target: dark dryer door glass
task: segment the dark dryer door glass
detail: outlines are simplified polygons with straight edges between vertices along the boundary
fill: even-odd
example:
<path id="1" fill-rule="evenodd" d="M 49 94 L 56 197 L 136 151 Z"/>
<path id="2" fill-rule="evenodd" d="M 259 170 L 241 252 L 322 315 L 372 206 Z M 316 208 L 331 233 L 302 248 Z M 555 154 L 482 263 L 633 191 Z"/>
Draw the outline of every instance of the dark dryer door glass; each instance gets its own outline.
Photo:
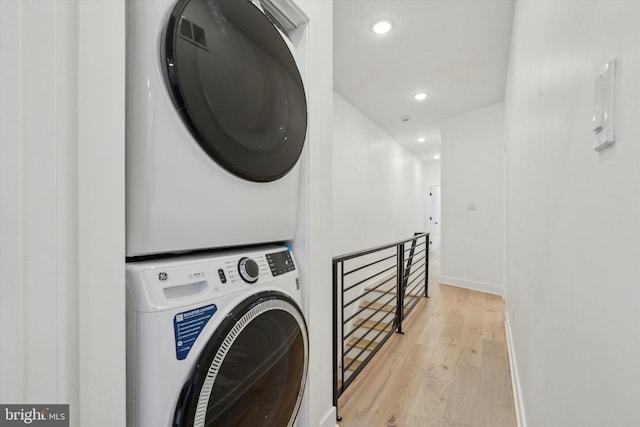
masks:
<path id="1" fill-rule="evenodd" d="M 207 154 L 229 171 L 245 179 L 256 181 L 273 181 L 283 176 L 294 166 L 302 151 L 307 129 L 307 108 L 303 84 L 293 56 L 280 34 L 263 13 L 248 0 L 180 0 L 173 10 L 167 25 L 164 44 L 165 76 L 174 102 L 191 133 Z"/>
<path id="2" fill-rule="evenodd" d="M 298 412 L 305 384 L 308 365 L 308 341 L 306 325 L 300 310 L 295 302 L 280 292 L 262 292 L 244 301 L 226 318 L 212 337 L 201 354 L 190 378 L 184 386 L 177 405 L 173 425 L 177 427 L 280 427 L 291 426 Z"/>

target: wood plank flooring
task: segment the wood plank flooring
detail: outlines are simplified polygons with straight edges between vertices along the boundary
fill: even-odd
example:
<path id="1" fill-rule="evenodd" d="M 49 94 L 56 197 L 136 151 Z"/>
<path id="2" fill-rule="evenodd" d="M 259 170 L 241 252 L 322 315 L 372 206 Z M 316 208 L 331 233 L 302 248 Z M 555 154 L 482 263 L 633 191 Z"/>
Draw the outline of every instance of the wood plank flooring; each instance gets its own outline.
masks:
<path id="1" fill-rule="evenodd" d="M 340 427 L 515 427 L 516 423 L 503 318 L 504 309 L 502 299 L 497 296 L 438 284 L 439 276 L 439 253 L 431 257 L 430 274 L 430 299 L 421 299 L 403 326 L 404 335 L 394 334 L 358 378 L 341 397 L 339 403 Z"/>

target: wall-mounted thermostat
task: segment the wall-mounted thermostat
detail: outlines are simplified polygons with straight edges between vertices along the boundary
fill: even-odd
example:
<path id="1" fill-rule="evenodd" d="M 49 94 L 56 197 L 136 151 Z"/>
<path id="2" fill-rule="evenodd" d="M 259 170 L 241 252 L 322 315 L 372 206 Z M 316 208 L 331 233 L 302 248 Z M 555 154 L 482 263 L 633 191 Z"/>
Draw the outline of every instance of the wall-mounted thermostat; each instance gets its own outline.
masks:
<path id="1" fill-rule="evenodd" d="M 599 151 L 612 144 L 615 140 L 614 128 L 615 124 L 614 116 L 615 96 L 616 62 L 616 57 L 606 64 L 603 70 L 596 79 L 594 85 L 594 100 L 593 131 L 597 137 L 594 143 L 594 150 Z"/>

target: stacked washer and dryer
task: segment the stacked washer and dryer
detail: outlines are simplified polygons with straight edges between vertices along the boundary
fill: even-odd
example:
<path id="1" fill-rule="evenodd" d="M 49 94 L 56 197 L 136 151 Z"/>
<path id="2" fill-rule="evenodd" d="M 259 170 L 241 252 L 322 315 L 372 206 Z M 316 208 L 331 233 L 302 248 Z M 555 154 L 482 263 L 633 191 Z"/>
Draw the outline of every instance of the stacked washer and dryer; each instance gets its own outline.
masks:
<path id="1" fill-rule="evenodd" d="M 295 236 L 299 183 L 299 161 L 307 131 L 306 99 L 292 44 L 272 23 L 259 5 L 249 0 L 129 0 L 127 8 L 127 150 L 126 154 L 127 298 L 127 427 L 222 426 L 228 427 L 293 426 L 302 399 L 308 367 L 308 334 L 302 311 L 298 271 L 292 253 L 284 243 Z"/>

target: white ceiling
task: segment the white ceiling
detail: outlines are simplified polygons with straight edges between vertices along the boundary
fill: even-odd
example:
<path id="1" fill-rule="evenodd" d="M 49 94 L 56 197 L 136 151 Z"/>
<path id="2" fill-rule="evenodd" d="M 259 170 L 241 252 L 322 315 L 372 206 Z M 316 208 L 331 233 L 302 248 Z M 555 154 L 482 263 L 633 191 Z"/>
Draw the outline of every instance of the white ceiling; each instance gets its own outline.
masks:
<path id="1" fill-rule="evenodd" d="M 433 156 L 440 153 L 440 121 L 467 112 L 503 101 L 512 25 L 513 0 L 334 0 L 334 90 L 424 162 L 434 161 Z M 395 27 L 385 35 L 378 35 L 371 31 L 372 24 L 379 19 L 390 19 Z M 419 91 L 429 92 L 429 98 L 423 102 L 414 101 L 413 94 Z M 428 138 L 426 143 L 416 142 L 419 135 Z M 404 122 L 400 119 L 408 115 L 411 120 Z"/>

